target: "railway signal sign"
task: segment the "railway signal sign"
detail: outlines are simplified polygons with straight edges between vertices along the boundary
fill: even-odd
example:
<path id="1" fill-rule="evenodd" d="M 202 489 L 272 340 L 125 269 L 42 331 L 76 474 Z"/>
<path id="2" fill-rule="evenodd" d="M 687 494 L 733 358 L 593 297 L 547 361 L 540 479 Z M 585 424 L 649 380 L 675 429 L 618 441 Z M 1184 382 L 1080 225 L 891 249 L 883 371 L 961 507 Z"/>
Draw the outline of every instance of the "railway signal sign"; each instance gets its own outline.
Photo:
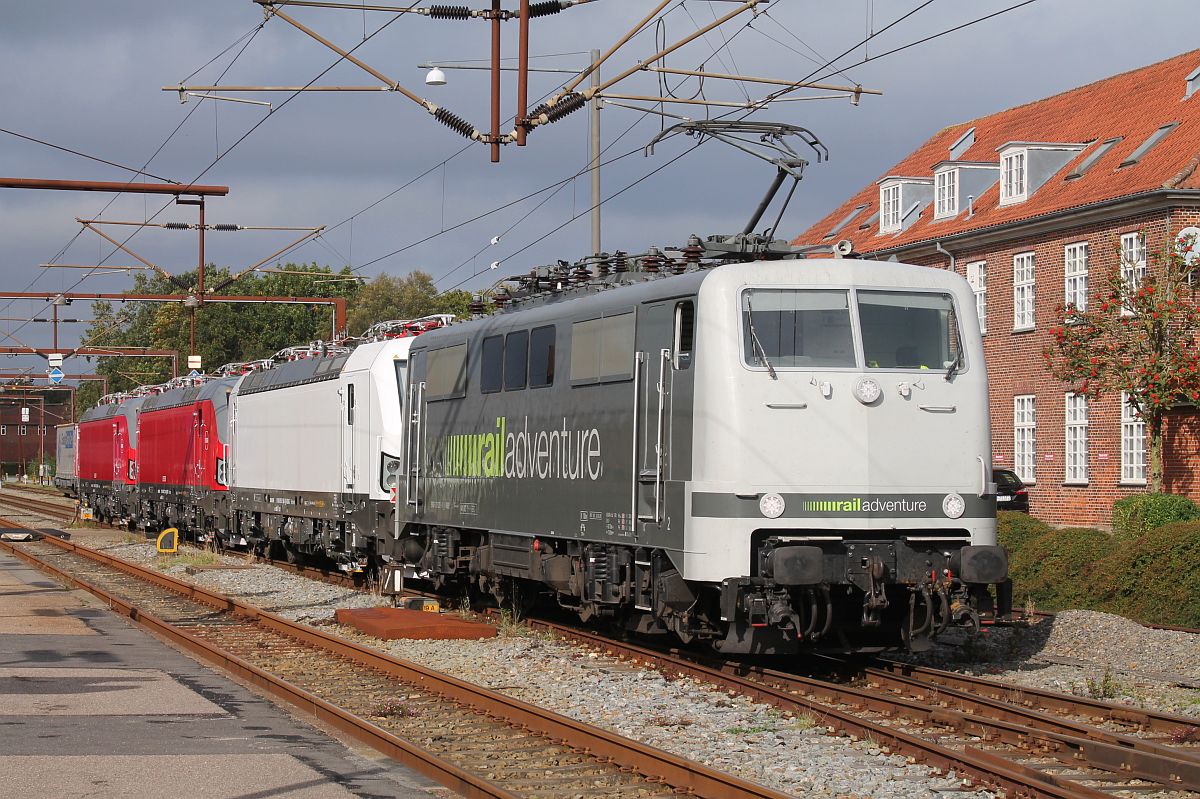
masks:
<path id="1" fill-rule="evenodd" d="M 195 355 L 189 355 L 187 361 L 187 367 L 192 370 L 200 370 L 202 362 L 201 356 Z"/>
<path id="2" fill-rule="evenodd" d="M 62 353 L 53 353 L 48 355 L 48 365 L 53 368 L 57 368 L 62 366 L 64 357 Z"/>
<path id="3" fill-rule="evenodd" d="M 48 381 L 53 385 L 58 385 L 63 381 L 65 374 L 59 367 L 53 367 L 48 373 Z"/>
<path id="4" fill-rule="evenodd" d="M 21 423 L 28 423 L 30 418 L 30 413 L 28 407 L 21 407 Z"/>

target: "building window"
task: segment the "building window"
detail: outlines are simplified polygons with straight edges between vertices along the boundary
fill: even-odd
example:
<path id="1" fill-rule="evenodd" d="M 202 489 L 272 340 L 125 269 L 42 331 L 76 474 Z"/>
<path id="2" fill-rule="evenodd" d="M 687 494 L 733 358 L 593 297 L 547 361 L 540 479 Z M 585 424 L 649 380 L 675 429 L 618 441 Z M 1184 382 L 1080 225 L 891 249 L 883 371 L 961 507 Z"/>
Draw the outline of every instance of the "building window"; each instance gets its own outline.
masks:
<path id="1" fill-rule="evenodd" d="M 987 333 L 987 261 L 969 262 L 966 267 L 967 279 L 973 290 L 975 297 L 977 312 L 981 333 Z"/>
<path id="2" fill-rule="evenodd" d="M 901 185 L 897 183 L 885 186 L 880 189 L 880 233 L 899 232 L 901 223 Z"/>
<path id="3" fill-rule="evenodd" d="M 1036 416 L 1034 395 L 1019 395 L 1014 397 L 1014 468 L 1019 477 L 1026 483 L 1035 483 L 1036 451 Z"/>
<path id="4" fill-rule="evenodd" d="M 1032 251 L 1014 256 L 1013 263 L 1014 330 L 1028 330 L 1033 329 L 1035 322 L 1035 256 Z"/>
<path id="5" fill-rule="evenodd" d="M 945 218 L 957 216 L 958 211 L 957 191 L 958 183 L 958 169 L 948 169 L 935 174 L 935 195 L 936 199 L 935 212 L 935 218 Z"/>
<path id="6" fill-rule="evenodd" d="M 1001 195 L 1000 199 L 1001 205 L 1026 200 L 1026 151 L 1020 150 L 1003 156 L 1001 162 Z"/>
<path id="7" fill-rule="evenodd" d="M 1069 394 L 1065 396 L 1065 483 L 1086 484 L 1088 480 L 1088 407 L 1086 395 Z"/>
<path id="8" fill-rule="evenodd" d="M 1146 248 L 1144 238 L 1140 232 L 1122 235 L 1120 240 L 1121 258 L 1121 275 L 1128 293 L 1133 294 L 1147 275 Z M 1122 308 L 1122 315 L 1132 315 L 1133 311 L 1129 306 L 1128 300 Z"/>
<path id="9" fill-rule="evenodd" d="M 1088 247 L 1086 242 L 1067 245 L 1064 249 L 1064 262 L 1065 290 L 1064 305 L 1073 306 L 1078 311 L 1087 311 Z"/>
<path id="10" fill-rule="evenodd" d="M 1129 402 L 1129 394 L 1122 392 L 1121 397 L 1121 462 L 1122 468 L 1121 483 L 1144 485 L 1147 480 L 1146 449 L 1146 438 L 1145 423 L 1138 411 Z"/>

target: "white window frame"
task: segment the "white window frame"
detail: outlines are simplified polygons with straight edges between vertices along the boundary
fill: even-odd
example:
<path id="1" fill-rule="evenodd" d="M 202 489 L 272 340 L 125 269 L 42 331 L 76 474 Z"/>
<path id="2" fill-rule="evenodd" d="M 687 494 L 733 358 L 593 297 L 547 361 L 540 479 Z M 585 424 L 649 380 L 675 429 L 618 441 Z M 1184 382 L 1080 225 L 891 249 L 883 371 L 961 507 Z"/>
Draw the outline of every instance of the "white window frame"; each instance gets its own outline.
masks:
<path id="1" fill-rule="evenodd" d="M 1000 205 L 1002 206 L 1027 200 L 1028 176 L 1028 164 L 1027 149 L 1016 149 L 1003 153 L 1001 159 L 1000 194 Z"/>
<path id="2" fill-rule="evenodd" d="M 902 219 L 902 183 L 896 182 L 882 185 L 880 189 L 880 205 L 879 228 L 880 233 L 892 233 L 900 231 Z"/>
<path id="3" fill-rule="evenodd" d="M 1121 406 L 1121 425 L 1120 429 L 1121 449 L 1121 473 L 1120 484 L 1143 486 L 1147 484 L 1146 427 L 1145 422 L 1140 415 L 1129 403 L 1129 394 L 1123 391 L 1120 396 Z"/>
<path id="4" fill-rule="evenodd" d="M 958 215 L 958 169 L 946 169 L 935 173 L 935 219 L 951 218 Z"/>
<path id="5" fill-rule="evenodd" d="M 1088 458 L 1088 404 L 1086 395 L 1067 392 L 1065 396 L 1064 419 L 1064 483 L 1076 485 L 1086 485 L 1089 481 Z"/>
<path id="6" fill-rule="evenodd" d="M 1079 242 L 1064 246 L 1064 305 L 1073 303 L 1078 311 L 1083 312 L 1087 310 L 1088 278 L 1088 242 Z"/>
<path id="7" fill-rule="evenodd" d="M 1147 275 L 1146 247 L 1145 240 L 1141 232 L 1135 232 L 1121 235 L 1120 241 L 1121 265 L 1120 263 L 1121 277 L 1129 292 L 1135 291 Z M 1122 306 L 1122 315 L 1131 316 L 1135 313 L 1126 306 Z"/>
<path id="8" fill-rule="evenodd" d="M 966 277 L 974 292 L 981 335 L 987 333 L 987 261 L 977 261 L 966 263 Z"/>
<path id="9" fill-rule="evenodd" d="M 1036 396 L 1031 394 L 1014 396 L 1014 422 L 1013 426 L 1014 444 L 1014 470 L 1023 482 L 1033 485 L 1036 481 Z"/>
<path id="10" fill-rule="evenodd" d="M 1036 259 L 1033 251 L 1014 254 L 1013 261 L 1013 331 L 1033 330 L 1035 326 L 1036 278 Z"/>

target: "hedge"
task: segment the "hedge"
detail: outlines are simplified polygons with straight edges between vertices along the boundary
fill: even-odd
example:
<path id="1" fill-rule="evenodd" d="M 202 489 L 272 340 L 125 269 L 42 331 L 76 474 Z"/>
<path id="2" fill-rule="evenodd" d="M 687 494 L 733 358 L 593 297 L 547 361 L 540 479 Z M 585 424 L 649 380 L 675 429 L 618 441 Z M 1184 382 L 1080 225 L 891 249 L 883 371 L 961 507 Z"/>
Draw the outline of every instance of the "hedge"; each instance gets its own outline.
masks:
<path id="1" fill-rule="evenodd" d="M 1094 585 L 1092 571 L 1097 561 L 1111 553 L 1116 545 L 1113 537 L 1101 531 L 1088 528 L 1068 528 L 1050 531 L 1010 551 L 1010 573 L 1014 581 L 1015 599 L 1027 593 L 1040 609 L 1055 610 L 1073 608 L 1099 609 L 1099 603 L 1092 589 Z"/>
<path id="2" fill-rule="evenodd" d="M 1182 496 L 1158 493 L 1129 495 L 1113 503 L 1113 531 L 1119 536 L 1126 538 L 1135 538 L 1143 536 L 1151 530 L 1173 522 L 1180 522 L 1200 519 L 1200 508 L 1192 500 Z"/>
<path id="3" fill-rule="evenodd" d="M 1172 523 L 1149 530 L 1136 537 L 1113 536 L 1090 528 L 1056 529 L 1018 513 L 999 514 L 999 539 L 1010 551 L 1010 572 L 1014 585 L 1014 599 L 1018 607 L 1030 598 L 1039 610 L 1061 610 L 1075 608 L 1099 610 L 1119 614 L 1146 623 L 1200 627 L 1200 520 Z"/>
<path id="4" fill-rule="evenodd" d="M 1114 552 L 1097 563 L 1093 572 L 1095 596 L 1102 607 L 1145 622 L 1192 627 L 1200 627 L 1200 521 L 1171 523 L 1157 528 L 1137 539 L 1120 541 Z"/>

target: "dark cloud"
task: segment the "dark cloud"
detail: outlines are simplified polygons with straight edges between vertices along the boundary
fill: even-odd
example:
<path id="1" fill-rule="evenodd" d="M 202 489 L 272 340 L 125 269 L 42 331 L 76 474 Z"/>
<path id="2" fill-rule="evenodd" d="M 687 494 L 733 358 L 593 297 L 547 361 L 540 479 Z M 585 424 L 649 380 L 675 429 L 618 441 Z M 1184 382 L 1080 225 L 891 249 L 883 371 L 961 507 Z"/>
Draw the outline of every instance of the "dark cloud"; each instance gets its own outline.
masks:
<path id="1" fill-rule="evenodd" d="M 126 164 L 141 165 L 188 113 L 187 123 L 149 166 L 156 175 L 230 184 L 230 196 L 210 203 L 210 218 L 247 224 L 335 225 L 455 153 L 465 142 L 397 93 L 300 96 L 280 107 L 287 95 L 270 95 L 277 110 L 193 100 L 184 106 L 161 86 L 176 84 L 262 21 L 261 8 L 248 0 L 206 2 L 0 0 L 0 92 L 5 126 Z M 1128 4 L 1112 0 L 1044 0 L 996 19 L 853 68 L 816 72 L 832 83 L 858 82 L 886 93 L 853 107 L 845 100 L 783 103 L 758 116 L 807 125 L 829 146 L 831 161 L 811 165 L 781 228 L 784 235 L 799 231 L 942 127 L 1173 55 L 1194 46 L 1189 0 Z M 586 162 L 586 118 L 583 111 L 533 135 L 527 148 L 507 147 L 501 165 L 491 165 L 480 145 L 328 235 L 328 246 L 308 244 L 295 257 L 338 265 L 344 258 L 361 265 L 574 173 Z M 742 227 L 774 172 L 770 165 L 708 143 L 604 206 L 605 248 L 629 250 Z M 913 8 L 915 1 L 820 4 L 776 0 L 716 58 L 710 54 L 725 41 L 717 31 L 668 58 L 668 65 L 797 79 L 863 38 L 872 15 L 876 31 Z M 368 275 L 425 268 L 449 286 L 478 270 L 472 288 L 494 279 L 487 268 L 587 209 L 588 185 L 584 175 L 534 212 L 543 195 L 364 267 Z M 444 23 L 414 16 L 396 22 L 356 52 L 387 75 L 482 126 L 487 122 L 486 72 L 452 72 L 449 87 L 426 88 L 418 62 L 484 58 L 489 36 L 484 22 Z M 0 234 L 5 256 L 0 285 L 10 289 L 62 290 L 79 277 L 74 271 L 37 269 L 76 235 L 75 217 L 96 215 L 109 201 L 107 196 L 4 191 L 0 193 Z M 534 54 L 568 53 L 536 64 L 570 67 L 585 62 L 585 51 L 614 42 L 651 4 L 600 0 L 537 22 Z M 304 84 L 331 65 L 337 57 L 278 19 L 261 29 L 222 82 Z M 843 67 L 1010 5 L 990 0 L 984 3 L 934 3 L 838 62 Z M 0 139 L 0 174 L 122 180 L 120 171 L 3 135 Z M 590 246 L 587 215 L 507 262 L 501 271 L 523 271 L 538 261 L 581 256 Z M 293 9 L 291 13 L 347 48 L 388 18 L 342 12 Z M 651 159 L 637 153 L 603 170 L 606 197 L 683 152 L 692 142 L 678 138 L 659 147 Z M 211 237 L 209 256 L 222 264 L 247 264 L 278 247 L 286 238 L 232 234 Z M 187 269 L 195 263 L 193 238 L 147 230 L 132 245 L 170 269 Z M 731 3 L 691 0 L 668 16 L 665 35 L 674 39 L 732 9 Z M 112 202 L 107 218 L 143 219 L 163 203 L 127 195 Z M 654 51 L 652 30 L 604 66 L 610 76 Z M 611 148 L 609 157 L 643 146 L 661 123 L 648 118 Z M 606 144 L 639 118 L 633 112 L 608 107 L 602 115 Z M 108 252 L 90 234 L 80 237 L 61 260 L 86 262 Z M 347 63 L 330 70 L 320 83 L 369 84 L 374 79 Z M 708 80 L 704 92 L 709 98 L 744 99 L 738 87 Z M 658 91 L 652 75 L 638 75 L 619 90 L 639 95 Z M 215 81 L 238 47 L 190 79 L 190 83 Z M 87 290 L 113 290 L 129 285 L 125 276 L 89 278 Z M 257 124 L 254 132 L 211 169 L 212 159 Z M 559 76 L 540 75 L 533 93 L 552 91 Z M 167 208 L 161 219 L 192 219 L 189 209 Z M 21 302 L 3 315 L 31 314 L 38 306 Z M 702 116 L 700 108 L 676 105 L 672 112 Z M 515 26 L 507 26 L 504 46 L 512 54 Z M 511 85 L 506 85 L 504 117 L 513 111 Z M 516 222 L 498 246 L 484 245 Z M 17 335 L 37 339 L 41 333 L 26 327 Z"/>

